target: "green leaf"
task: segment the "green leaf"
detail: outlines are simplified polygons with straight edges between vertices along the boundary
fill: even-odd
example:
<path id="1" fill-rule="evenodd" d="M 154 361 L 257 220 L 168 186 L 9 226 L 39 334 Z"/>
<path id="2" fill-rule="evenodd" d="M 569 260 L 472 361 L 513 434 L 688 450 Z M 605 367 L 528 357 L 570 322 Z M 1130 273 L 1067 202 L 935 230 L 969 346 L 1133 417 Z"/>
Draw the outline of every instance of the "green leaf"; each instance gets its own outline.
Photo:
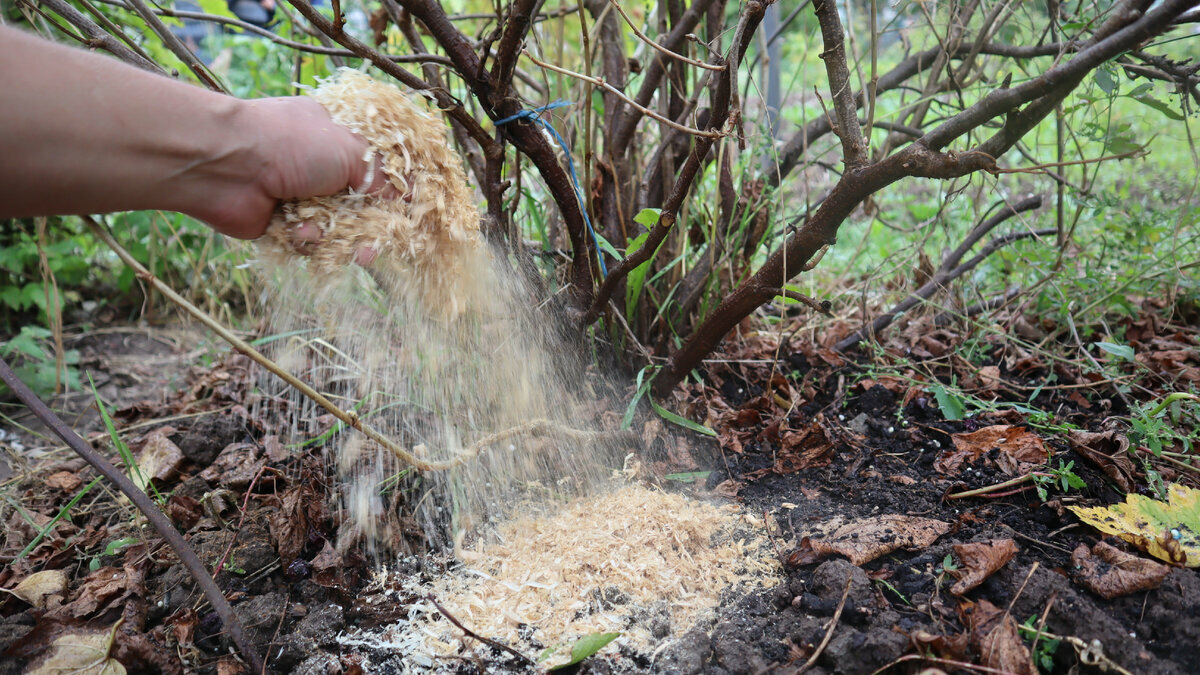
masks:
<path id="1" fill-rule="evenodd" d="M 1170 119 L 1176 121 L 1181 121 L 1185 119 L 1182 114 L 1174 109 L 1168 104 L 1155 98 L 1148 92 L 1140 92 L 1136 95 L 1130 96 L 1135 100 L 1158 111 Z"/>
<path id="2" fill-rule="evenodd" d="M 621 635 L 618 631 L 609 633 L 595 633 L 583 636 L 572 647 L 569 661 L 549 667 L 550 671 L 559 670 L 579 663 L 591 656 Z"/>
<path id="3" fill-rule="evenodd" d="M 712 472 L 710 471 L 699 471 L 697 472 L 674 473 L 664 476 L 665 479 L 688 483 L 693 483 L 707 479 Z"/>
<path id="4" fill-rule="evenodd" d="M 634 222 L 642 225 L 649 230 L 656 224 L 661 216 L 662 210 L 658 208 L 645 208 L 633 217 Z"/>
<path id="5" fill-rule="evenodd" d="M 654 255 L 649 259 L 632 270 L 627 274 L 626 295 L 626 318 L 631 321 L 637 306 Z M 650 234 L 646 232 L 631 240 L 626 250 L 626 255 L 632 255 L 642 247 Z"/>
<path id="6" fill-rule="evenodd" d="M 940 409 L 945 419 L 955 421 L 964 419 L 966 411 L 961 398 L 947 391 L 945 387 L 939 384 L 930 387 L 938 403 Z"/>
<path id="7" fill-rule="evenodd" d="M 1116 89 L 1117 83 L 1113 75 L 1110 71 L 1103 68 L 1100 68 L 1094 71 L 1094 78 L 1096 83 L 1105 94 L 1112 95 Z"/>
<path id="8" fill-rule="evenodd" d="M 664 419 L 677 425 L 698 433 L 716 438 L 717 434 L 713 429 L 685 418 L 662 407 L 651 397 L 649 399 L 652 407 L 657 414 Z"/>
<path id="9" fill-rule="evenodd" d="M 1108 342 L 1095 342 L 1096 346 L 1108 353 L 1127 361 L 1134 361 L 1135 357 L 1135 350 L 1131 347 L 1124 345 Z"/>
<path id="10" fill-rule="evenodd" d="M 619 260 L 624 258 L 609 241 L 598 232 L 594 233 L 600 249 L 611 256 Z"/>
<path id="11" fill-rule="evenodd" d="M 649 380 L 644 381 L 645 375 L 650 366 L 646 366 L 640 370 L 637 375 L 635 387 L 635 393 L 630 402 L 623 416 L 621 426 L 621 430 L 627 430 L 631 428 L 633 418 L 636 412 L 636 408 L 638 403 L 647 392 L 650 384 Z"/>

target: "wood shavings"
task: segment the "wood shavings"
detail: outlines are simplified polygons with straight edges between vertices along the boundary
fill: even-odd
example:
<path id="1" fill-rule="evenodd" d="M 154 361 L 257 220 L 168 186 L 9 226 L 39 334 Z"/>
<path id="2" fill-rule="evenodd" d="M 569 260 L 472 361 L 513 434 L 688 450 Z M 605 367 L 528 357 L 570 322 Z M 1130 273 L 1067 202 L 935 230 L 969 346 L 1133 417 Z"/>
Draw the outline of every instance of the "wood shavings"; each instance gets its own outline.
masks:
<path id="1" fill-rule="evenodd" d="M 372 152 L 365 160 L 377 155 L 399 198 L 351 193 L 286 202 L 259 244 L 266 256 L 286 263 L 300 258 L 291 231 L 301 223 L 310 222 L 322 231 L 321 241 L 311 244 L 307 265 L 313 275 L 333 274 L 351 264 L 358 249 L 371 248 L 379 254 L 374 265 L 408 273 L 397 284 L 418 290 L 431 299 L 430 306 L 438 306 L 457 295 L 456 286 L 471 275 L 464 273 L 483 254 L 478 211 L 465 179 L 461 161 L 448 144 L 445 126 L 439 117 L 421 109 L 398 89 L 347 68 L 312 92 L 312 96 L 326 108 L 335 122 L 366 138 Z"/>
<path id="2" fill-rule="evenodd" d="M 738 510 L 699 502 L 684 496 L 628 485 L 619 489 L 575 502 L 546 517 L 527 517 L 502 525 L 491 542 L 473 549 L 465 570 L 434 585 L 433 594 L 454 616 L 478 633 L 516 645 L 532 645 L 529 639 L 546 646 L 568 645 L 586 633 L 620 631 L 626 644 L 645 651 L 655 640 L 645 618 L 655 612 L 669 623 L 671 636 L 682 634 L 717 604 L 721 592 L 732 586 L 756 586 L 773 582 L 779 567 L 758 532 L 746 532 L 747 524 Z M 434 632 L 440 624 L 442 641 L 454 641 L 455 629 L 435 615 L 430 615 Z M 517 631 L 523 623 L 534 630 Z"/>

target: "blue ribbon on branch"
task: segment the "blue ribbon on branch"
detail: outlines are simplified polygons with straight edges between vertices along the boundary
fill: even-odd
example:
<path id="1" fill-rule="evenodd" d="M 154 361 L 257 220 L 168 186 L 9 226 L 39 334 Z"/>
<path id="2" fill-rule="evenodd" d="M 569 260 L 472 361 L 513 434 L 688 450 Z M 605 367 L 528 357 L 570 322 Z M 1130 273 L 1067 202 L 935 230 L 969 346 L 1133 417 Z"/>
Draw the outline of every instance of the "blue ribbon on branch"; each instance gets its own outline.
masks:
<path id="1" fill-rule="evenodd" d="M 566 158 L 574 190 L 588 231 L 593 241 L 596 251 L 598 263 L 603 277 L 607 277 L 607 271 L 598 237 L 590 220 L 571 152 L 563 138 L 551 124 L 540 117 L 541 113 L 550 110 L 571 105 L 573 103 L 563 100 L 559 100 L 540 107 L 522 111 L 494 122 L 497 127 L 517 120 L 527 120 L 539 125 L 550 133 L 560 146 Z"/>

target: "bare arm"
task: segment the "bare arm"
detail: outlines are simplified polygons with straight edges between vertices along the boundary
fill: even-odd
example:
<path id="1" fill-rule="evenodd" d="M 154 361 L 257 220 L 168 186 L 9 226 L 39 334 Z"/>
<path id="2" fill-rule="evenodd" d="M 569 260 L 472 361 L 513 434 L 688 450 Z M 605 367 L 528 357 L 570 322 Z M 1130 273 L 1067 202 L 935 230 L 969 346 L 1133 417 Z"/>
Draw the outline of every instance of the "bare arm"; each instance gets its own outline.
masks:
<path id="1" fill-rule="evenodd" d="M 337 193 L 349 187 L 360 188 L 367 174 L 366 141 L 335 125 L 318 102 L 302 98 L 239 100 L 130 67 L 112 59 L 46 41 L 0 25 L 0 188 L 0 217 L 89 213 L 144 209 L 179 211 L 205 221 L 222 233 L 239 238 L 255 238 L 263 233 L 278 200 Z M 384 178 L 376 171 L 376 182 L 382 185 Z"/>

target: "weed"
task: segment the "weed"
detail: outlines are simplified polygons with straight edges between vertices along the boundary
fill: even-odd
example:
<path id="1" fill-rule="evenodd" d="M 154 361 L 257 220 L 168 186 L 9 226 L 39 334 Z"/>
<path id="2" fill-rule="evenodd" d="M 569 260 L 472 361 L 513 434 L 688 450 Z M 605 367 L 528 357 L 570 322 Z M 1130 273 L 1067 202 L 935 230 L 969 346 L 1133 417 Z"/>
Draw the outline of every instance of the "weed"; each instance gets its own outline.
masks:
<path id="1" fill-rule="evenodd" d="M 1073 472 L 1074 460 L 1070 461 L 1065 464 L 1059 459 L 1057 468 L 1046 467 L 1043 471 L 1032 474 L 1033 481 L 1040 499 L 1044 502 L 1048 499 L 1048 489 L 1055 487 L 1061 492 L 1065 494 L 1072 489 L 1080 489 L 1086 487 L 1086 482 Z"/>

